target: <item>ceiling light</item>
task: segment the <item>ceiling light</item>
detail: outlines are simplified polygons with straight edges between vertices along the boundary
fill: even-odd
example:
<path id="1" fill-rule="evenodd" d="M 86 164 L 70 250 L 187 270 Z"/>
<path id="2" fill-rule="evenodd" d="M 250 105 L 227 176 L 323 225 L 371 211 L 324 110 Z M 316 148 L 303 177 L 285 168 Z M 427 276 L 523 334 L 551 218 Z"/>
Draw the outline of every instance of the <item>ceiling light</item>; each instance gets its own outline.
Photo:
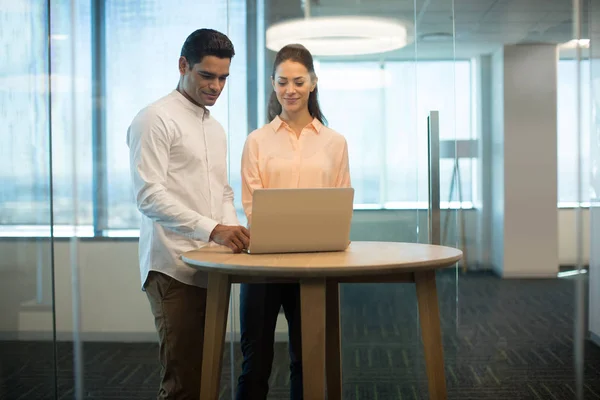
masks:
<path id="1" fill-rule="evenodd" d="M 54 34 L 50 35 L 50 38 L 54 40 L 66 40 L 68 39 L 68 35 L 64 34 Z"/>
<path id="2" fill-rule="evenodd" d="M 444 32 L 434 32 L 430 33 L 426 33 L 419 36 L 420 41 L 435 42 L 441 42 L 450 40 L 454 39 L 454 35 L 452 33 Z"/>
<path id="3" fill-rule="evenodd" d="M 570 41 L 565 43 L 560 44 L 559 47 L 562 49 L 574 49 L 578 47 L 583 48 L 589 48 L 590 43 L 590 39 L 574 39 Z"/>
<path id="4" fill-rule="evenodd" d="M 408 43 L 407 27 L 405 23 L 388 19 L 364 17 L 313 17 L 309 18 L 287 21 L 275 24 L 268 28 L 266 34 L 266 45 L 270 50 L 278 51 L 286 45 L 296 43 L 301 44 L 308 48 L 314 56 L 339 56 L 383 53 L 405 47 Z"/>

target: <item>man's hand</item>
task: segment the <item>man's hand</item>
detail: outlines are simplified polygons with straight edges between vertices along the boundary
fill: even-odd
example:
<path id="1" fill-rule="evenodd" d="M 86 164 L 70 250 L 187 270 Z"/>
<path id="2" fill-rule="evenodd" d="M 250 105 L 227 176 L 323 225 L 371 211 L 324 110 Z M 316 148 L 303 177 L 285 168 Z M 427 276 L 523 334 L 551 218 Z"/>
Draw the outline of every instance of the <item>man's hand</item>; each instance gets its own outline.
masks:
<path id="1" fill-rule="evenodd" d="M 235 253 L 239 253 L 243 250 L 248 248 L 250 240 L 250 233 L 244 226 L 230 226 L 218 224 L 211 233 L 210 237 L 210 241 L 226 246 L 231 249 Z"/>

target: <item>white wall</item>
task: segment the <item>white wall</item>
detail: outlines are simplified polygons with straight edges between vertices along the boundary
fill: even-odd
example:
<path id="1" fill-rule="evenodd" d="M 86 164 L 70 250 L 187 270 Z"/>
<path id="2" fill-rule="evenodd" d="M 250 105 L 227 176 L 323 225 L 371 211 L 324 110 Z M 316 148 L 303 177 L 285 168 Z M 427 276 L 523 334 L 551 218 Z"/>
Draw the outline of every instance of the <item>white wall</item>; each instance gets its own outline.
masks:
<path id="1" fill-rule="evenodd" d="M 493 245 L 492 249 L 494 269 L 504 277 L 531 276 L 547 277 L 557 275 L 559 264 L 558 249 L 558 219 L 556 214 L 557 192 L 557 107 L 556 93 L 558 52 L 555 45 L 536 44 L 532 45 L 508 45 L 492 56 L 492 197 Z"/>
<path id="2" fill-rule="evenodd" d="M 150 341 L 155 340 L 153 321 L 145 294 L 140 289 L 137 255 L 137 240 L 85 240 L 78 243 L 81 303 L 81 332 L 84 340 L 99 340 Z M 52 330 L 52 315 L 50 307 L 31 304 L 36 294 L 36 268 L 38 259 L 45 260 L 44 267 L 49 268 L 49 242 L 10 239 L 0 242 L 0 338 L 50 338 Z M 380 240 L 415 241 L 417 212 L 413 211 L 356 212 L 352 236 L 353 240 Z M 70 339 L 73 325 L 72 311 L 70 245 L 69 241 L 56 241 L 55 246 L 55 292 L 58 339 Z M 560 210 L 558 214 L 560 230 L 559 251 L 561 263 L 572 264 L 576 258 L 574 210 Z M 488 256 L 488 246 L 481 243 L 476 231 L 477 211 L 465 211 L 468 248 L 471 258 L 480 253 L 484 258 Z M 281 337 L 286 330 L 283 318 L 277 326 Z M 470 258 L 470 267 L 481 265 L 481 260 Z M 586 255 L 589 248 L 589 235 L 585 235 Z M 426 219 L 424 213 L 419 219 L 424 226 Z M 583 220 L 588 221 L 588 214 L 586 210 Z M 451 236 L 448 245 L 457 240 Z M 478 246 L 484 246 L 483 252 L 478 251 Z M 237 327 L 237 313 L 233 318 Z M 423 226 L 420 232 L 427 232 Z"/>

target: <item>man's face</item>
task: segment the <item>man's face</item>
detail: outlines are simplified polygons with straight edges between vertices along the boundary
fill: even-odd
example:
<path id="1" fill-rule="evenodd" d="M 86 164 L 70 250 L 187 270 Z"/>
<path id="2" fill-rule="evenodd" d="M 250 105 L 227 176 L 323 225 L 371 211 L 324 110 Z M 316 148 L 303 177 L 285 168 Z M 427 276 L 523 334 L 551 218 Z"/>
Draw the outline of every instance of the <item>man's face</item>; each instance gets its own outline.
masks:
<path id="1" fill-rule="evenodd" d="M 183 91 L 183 94 L 191 101 L 200 106 L 213 106 L 224 88 L 229 72 L 231 59 L 227 58 L 219 58 L 215 56 L 204 56 L 200 62 L 190 66 L 185 57 L 180 57 L 179 64 L 179 68 L 181 76 L 181 83 L 180 87 Z"/>

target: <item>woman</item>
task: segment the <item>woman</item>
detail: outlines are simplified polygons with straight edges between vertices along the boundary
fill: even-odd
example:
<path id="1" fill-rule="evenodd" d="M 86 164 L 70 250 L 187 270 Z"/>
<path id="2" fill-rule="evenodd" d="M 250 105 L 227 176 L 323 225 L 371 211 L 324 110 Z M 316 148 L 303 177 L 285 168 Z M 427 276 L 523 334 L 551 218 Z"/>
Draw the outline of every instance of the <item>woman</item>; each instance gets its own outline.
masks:
<path id="1" fill-rule="evenodd" d="M 268 108 L 269 123 L 248 136 L 242 156 L 242 202 L 250 225 L 252 216 L 252 192 L 258 188 L 287 188 L 350 187 L 350 182 L 347 145 L 344 137 L 324 125 L 326 121 L 320 109 L 317 96 L 317 77 L 315 73 L 312 56 L 306 48 L 300 45 L 287 45 L 277 53 L 273 67 L 272 80 L 273 89 Z M 240 298 L 241 328 L 241 344 L 243 355 L 242 373 L 238 381 L 237 400 L 257 400 L 266 399 L 273 358 L 274 334 L 278 313 L 282 306 L 288 323 L 289 339 L 291 400 L 303 399 L 301 351 L 300 293 L 299 284 L 242 284 Z"/>

